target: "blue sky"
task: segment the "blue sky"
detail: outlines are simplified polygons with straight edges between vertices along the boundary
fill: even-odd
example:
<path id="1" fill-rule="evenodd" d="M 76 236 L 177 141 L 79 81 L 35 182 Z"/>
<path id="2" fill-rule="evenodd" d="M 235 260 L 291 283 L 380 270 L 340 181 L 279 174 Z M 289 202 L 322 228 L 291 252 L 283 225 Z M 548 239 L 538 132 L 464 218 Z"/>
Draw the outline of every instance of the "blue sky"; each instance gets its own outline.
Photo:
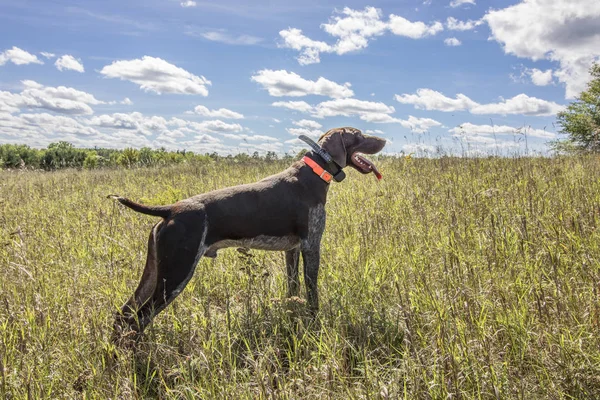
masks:
<path id="1" fill-rule="evenodd" d="M 206 152 L 234 153 L 259 151 L 296 152 L 301 146 L 296 135 L 303 133 L 314 136 L 335 126 L 351 126 L 388 138 L 387 152 L 434 152 L 437 145 L 454 152 L 523 152 L 526 146 L 531 150 L 543 152 L 547 141 L 558 138 L 554 115 L 586 87 L 588 66 L 600 57 L 600 2 L 588 0 L 483 1 L 479 0 L 335 2 L 256 1 L 251 4 L 234 0 L 208 1 L 189 0 L 111 1 L 0 1 L 0 143 L 24 143 L 39 147 L 63 139 L 82 147 L 161 147 Z"/>

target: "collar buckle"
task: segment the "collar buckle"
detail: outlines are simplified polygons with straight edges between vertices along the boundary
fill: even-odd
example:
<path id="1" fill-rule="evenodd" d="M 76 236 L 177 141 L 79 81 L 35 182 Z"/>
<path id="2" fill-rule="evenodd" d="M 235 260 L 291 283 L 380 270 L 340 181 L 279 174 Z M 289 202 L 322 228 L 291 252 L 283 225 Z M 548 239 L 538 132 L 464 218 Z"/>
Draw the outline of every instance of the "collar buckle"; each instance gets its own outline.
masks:
<path id="1" fill-rule="evenodd" d="M 324 170 L 323 171 L 319 176 L 325 181 L 328 182 L 330 182 L 333 177 L 328 171 Z"/>

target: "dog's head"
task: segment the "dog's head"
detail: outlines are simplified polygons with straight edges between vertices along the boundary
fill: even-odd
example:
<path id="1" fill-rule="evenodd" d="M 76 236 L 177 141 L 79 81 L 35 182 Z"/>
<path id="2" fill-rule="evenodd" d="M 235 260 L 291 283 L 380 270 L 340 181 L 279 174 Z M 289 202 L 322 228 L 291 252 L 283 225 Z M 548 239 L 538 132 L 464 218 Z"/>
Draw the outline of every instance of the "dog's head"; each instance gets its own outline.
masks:
<path id="1" fill-rule="evenodd" d="M 381 180 L 381 175 L 373 163 L 364 157 L 362 154 L 375 154 L 382 150 L 386 143 L 385 139 L 380 138 L 373 136 L 365 135 L 358 129 L 350 127 L 333 128 L 320 137 L 318 144 L 331 155 L 334 161 L 342 168 L 349 166 L 364 174 L 372 172 Z"/>

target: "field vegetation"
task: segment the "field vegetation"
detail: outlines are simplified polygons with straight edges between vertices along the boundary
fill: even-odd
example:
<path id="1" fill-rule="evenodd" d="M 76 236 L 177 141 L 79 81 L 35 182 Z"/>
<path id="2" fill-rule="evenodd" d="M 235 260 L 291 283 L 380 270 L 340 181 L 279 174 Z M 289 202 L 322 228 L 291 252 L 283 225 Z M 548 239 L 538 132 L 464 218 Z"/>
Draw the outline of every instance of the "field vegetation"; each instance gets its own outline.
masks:
<path id="1" fill-rule="evenodd" d="M 202 259 L 185 291 L 156 319 L 136 348 L 116 348 L 110 341 L 114 313 L 136 288 L 145 260 L 147 234 L 156 219 L 133 212 L 105 198 L 113 192 L 150 204 L 164 204 L 221 187 L 254 181 L 283 169 L 290 161 L 198 160 L 171 165 L 139 168 L 43 171 L 0 171 L 0 399 L 149 399 L 258 399 L 592 399 L 600 397 L 600 160 L 596 155 L 547 158 L 383 158 L 378 162 L 384 177 L 382 181 L 350 171 L 347 181 L 332 185 L 327 205 L 328 219 L 323 243 L 320 279 L 321 313 L 313 324 L 307 316 L 303 298 L 285 299 L 285 263 L 282 253 L 253 251 L 247 256 L 233 249 L 222 251 L 215 260 Z"/>

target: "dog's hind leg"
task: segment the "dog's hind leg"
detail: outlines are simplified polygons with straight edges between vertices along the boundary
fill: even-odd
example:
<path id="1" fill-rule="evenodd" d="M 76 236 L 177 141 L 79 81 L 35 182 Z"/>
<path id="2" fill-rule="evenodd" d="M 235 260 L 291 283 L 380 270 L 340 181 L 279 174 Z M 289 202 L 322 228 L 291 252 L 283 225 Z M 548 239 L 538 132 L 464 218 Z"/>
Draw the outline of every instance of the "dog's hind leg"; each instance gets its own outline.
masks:
<path id="1" fill-rule="evenodd" d="M 147 302 L 153 294 L 156 287 L 157 275 L 157 269 L 156 248 L 155 244 L 156 238 L 156 232 L 162 222 L 158 222 L 153 228 L 148 239 L 148 246 L 146 264 L 139 284 L 134 294 L 123 306 L 120 312 L 116 314 L 114 326 L 115 335 L 119 335 L 125 328 L 130 327 L 137 323 L 137 312 L 145 302 Z"/>
<path id="2" fill-rule="evenodd" d="M 196 265 L 206 250 L 205 241 L 208 227 L 204 213 L 197 211 L 187 215 L 182 219 L 175 218 L 165 220 L 156 230 L 154 247 L 155 251 L 155 285 L 139 283 L 140 294 L 146 295 L 150 292 L 147 298 L 136 311 L 134 318 L 129 320 L 129 327 L 139 336 L 156 315 L 172 302 L 185 287 L 193 275 Z"/>

